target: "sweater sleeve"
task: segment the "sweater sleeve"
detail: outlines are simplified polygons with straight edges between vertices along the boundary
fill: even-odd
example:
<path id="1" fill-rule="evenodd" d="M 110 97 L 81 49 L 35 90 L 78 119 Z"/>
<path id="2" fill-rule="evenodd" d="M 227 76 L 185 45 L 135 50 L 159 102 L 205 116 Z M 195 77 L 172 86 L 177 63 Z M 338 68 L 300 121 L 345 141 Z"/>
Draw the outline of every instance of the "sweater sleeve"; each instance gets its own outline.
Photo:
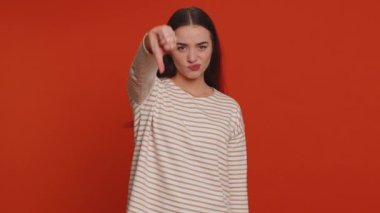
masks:
<path id="1" fill-rule="evenodd" d="M 234 125 L 233 135 L 229 141 L 228 150 L 228 180 L 230 200 L 230 212 L 235 213 L 245 213 L 249 212 L 248 202 L 247 179 L 247 163 L 246 142 L 244 124 L 240 108 L 239 106 L 237 114 L 238 116 Z"/>
<path id="2" fill-rule="evenodd" d="M 144 40 L 147 35 L 145 35 L 143 40 L 139 46 L 139 47 L 130 69 L 127 88 L 128 88 L 128 94 L 130 101 L 135 103 L 140 104 L 145 100 L 150 93 L 155 81 L 156 73 L 158 68 L 153 54 L 149 53 L 144 45 Z"/>

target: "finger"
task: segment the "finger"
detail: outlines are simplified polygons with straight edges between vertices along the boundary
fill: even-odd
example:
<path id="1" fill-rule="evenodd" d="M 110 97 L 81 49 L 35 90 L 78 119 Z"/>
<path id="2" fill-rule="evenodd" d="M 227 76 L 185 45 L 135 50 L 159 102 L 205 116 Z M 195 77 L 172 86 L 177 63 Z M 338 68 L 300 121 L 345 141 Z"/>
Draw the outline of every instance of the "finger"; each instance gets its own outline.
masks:
<path id="1" fill-rule="evenodd" d="M 163 51 L 159 46 L 157 42 L 152 49 L 153 53 L 155 57 L 156 62 L 160 73 L 163 73 L 165 69 L 163 59 L 164 53 Z"/>
<path id="2" fill-rule="evenodd" d="M 172 50 L 176 47 L 176 37 L 175 33 L 170 26 L 164 26 L 157 32 L 160 45 L 165 51 L 166 52 L 168 52 Z"/>
<path id="3" fill-rule="evenodd" d="M 167 43 L 166 38 L 162 37 L 164 38 L 159 37 L 159 43 L 162 47 L 163 46 Z"/>
<path id="4" fill-rule="evenodd" d="M 164 33 L 165 32 L 160 31 L 156 33 L 158 34 L 157 35 L 159 43 L 161 46 L 165 45 L 167 42 L 167 38 Z"/>
<path id="5" fill-rule="evenodd" d="M 165 66 L 163 60 L 163 55 L 161 54 L 157 54 L 156 56 L 156 60 L 158 67 L 160 75 L 161 74 L 165 71 Z"/>
<path id="6" fill-rule="evenodd" d="M 161 45 L 165 51 L 165 52 L 169 52 L 173 51 L 176 47 L 177 46 L 176 42 L 176 38 L 175 37 L 171 37 L 171 39 L 170 37 L 164 45 Z"/>
<path id="7" fill-rule="evenodd" d="M 172 43 L 168 43 L 164 45 L 163 48 L 167 54 L 168 53 L 169 53 L 173 51 L 174 49 L 174 45 Z"/>

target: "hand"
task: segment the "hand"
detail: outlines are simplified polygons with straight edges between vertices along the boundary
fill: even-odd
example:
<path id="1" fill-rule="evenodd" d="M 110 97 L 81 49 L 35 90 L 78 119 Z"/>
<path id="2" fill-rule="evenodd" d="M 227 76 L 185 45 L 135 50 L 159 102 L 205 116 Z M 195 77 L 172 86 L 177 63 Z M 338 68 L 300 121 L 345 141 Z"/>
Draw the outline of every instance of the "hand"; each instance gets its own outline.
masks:
<path id="1" fill-rule="evenodd" d="M 155 57 L 157 65 L 158 65 L 159 71 L 162 75 L 165 69 L 164 65 L 163 58 L 165 54 L 170 52 L 176 48 L 176 37 L 175 33 L 171 27 L 167 25 L 162 25 L 153 28 L 149 31 L 144 42 L 146 47 Z"/>

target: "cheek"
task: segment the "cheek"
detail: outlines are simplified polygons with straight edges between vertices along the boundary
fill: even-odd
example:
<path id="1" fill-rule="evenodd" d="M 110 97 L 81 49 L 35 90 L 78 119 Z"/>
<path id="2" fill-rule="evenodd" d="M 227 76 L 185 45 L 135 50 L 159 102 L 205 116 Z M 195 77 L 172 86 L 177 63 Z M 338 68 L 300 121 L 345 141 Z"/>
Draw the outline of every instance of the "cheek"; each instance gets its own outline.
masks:
<path id="1" fill-rule="evenodd" d="M 212 50 L 213 49 L 208 48 L 210 49 L 205 50 L 207 51 L 202 52 L 203 58 L 207 59 L 210 58 L 211 58 Z"/>
<path id="2" fill-rule="evenodd" d="M 207 51 L 209 52 L 205 52 L 202 57 L 205 63 L 209 63 L 211 59 L 211 51 Z"/>

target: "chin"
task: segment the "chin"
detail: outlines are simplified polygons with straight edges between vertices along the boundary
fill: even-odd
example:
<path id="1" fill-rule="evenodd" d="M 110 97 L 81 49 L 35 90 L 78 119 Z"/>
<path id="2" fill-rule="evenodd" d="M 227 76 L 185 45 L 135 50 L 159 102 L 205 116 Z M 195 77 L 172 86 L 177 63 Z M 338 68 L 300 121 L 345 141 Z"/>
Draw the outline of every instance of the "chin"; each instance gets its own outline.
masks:
<path id="1" fill-rule="evenodd" d="M 190 71 L 186 70 L 185 72 L 177 72 L 177 74 L 178 74 L 183 78 L 190 81 L 198 79 L 203 77 L 204 71 L 201 70 L 197 71 Z"/>
<path id="2" fill-rule="evenodd" d="M 202 73 L 191 73 L 187 75 L 186 74 L 186 78 L 190 80 L 195 80 L 201 77 L 202 77 Z"/>

